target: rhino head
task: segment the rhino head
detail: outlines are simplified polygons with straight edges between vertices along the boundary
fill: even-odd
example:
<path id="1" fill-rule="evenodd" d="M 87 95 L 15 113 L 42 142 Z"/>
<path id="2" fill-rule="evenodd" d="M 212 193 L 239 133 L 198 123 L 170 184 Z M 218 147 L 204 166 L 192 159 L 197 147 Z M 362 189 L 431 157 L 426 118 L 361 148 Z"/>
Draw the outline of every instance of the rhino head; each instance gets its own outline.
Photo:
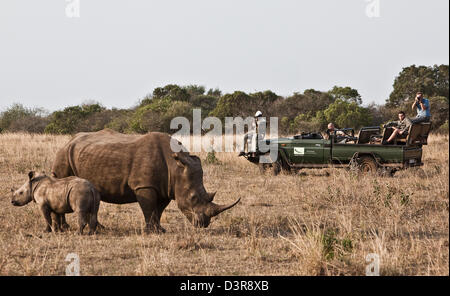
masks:
<path id="1" fill-rule="evenodd" d="M 28 174 L 28 180 L 18 189 L 17 190 L 11 189 L 12 194 L 11 203 L 12 205 L 17 206 L 23 206 L 27 204 L 33 200 L 32 183 L 35 179 L 35 178 L 45 176 L 43 173 L 39 174 L 35 173 L 34 171 L 30 171 Z"/>
<path id="2" fill-rule="evenodd" d="M 188 153 L 181 152 L 179 153 L 173 153 L 172 156 L 176 162 L 178 168 L 177 172 L 177 176 L 174 187 L 175 199 L 180 210 L 195 227 L 207 227 L 210 223 L 211 218 L 236 205 L 241 200 L 239 199 L 230 205 L 219 205 L 214 203 L 213 200 L 216 193 L 208 193 L 205 189 L 203 183 L 203 172 L 200 159 L 196 156 L 189 155 Z"/>

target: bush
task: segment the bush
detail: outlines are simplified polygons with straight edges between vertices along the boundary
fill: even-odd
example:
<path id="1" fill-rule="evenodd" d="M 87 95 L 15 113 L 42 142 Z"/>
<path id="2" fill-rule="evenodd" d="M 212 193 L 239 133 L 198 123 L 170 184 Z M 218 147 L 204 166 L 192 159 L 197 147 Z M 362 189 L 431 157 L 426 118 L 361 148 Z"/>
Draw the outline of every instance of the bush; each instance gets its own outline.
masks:
<path id="1" fill-rule="evenodd" d="M 192 113 L 192 106 L 190 103 L 181 101 L 173 101 L 167 97 L 162 99 L 153 99 L 152 103 L 138 108 L 131 118 L 130 123 L 130 127 L 131 131 L 139 133 L 146 133 L 152 131 L 171 132 L 170 125 L 171 120 L 175 117 L 180 116 L 186 117 L 191 121 Z"/>
<path id="2" fill-rule="evenodd" d="M 32 116 L 27 116 L 20 119 L 21 120 L 16 120 L 12 122 L 7 130 L 10 132 L 18 132 L 39 133 L 44 133 L 44 131 L 46 127 L 50 120 L 46 117 L 37 116 L 31 115 Z"/>
<path id="3" fill-rule="evenodd" d="M 6 131 L 13 132 L 18 132 L 20 131 L 34 133 L 42 133 L 48 121 L 45 115 L 45 110 L 38 108 L 30 109 L 32 108 L 27 108 L 20 104 L 14 104 L 5 111 L 0 114 L 0 132 Z"/>
<path id="4" fill-rule="evenodd" d="M 50 116 L 50 123 L 46 126 L 45 131 L 46 133 L 57 134 L 72 134 L 81 131 L 80 129 L 85 129 L 89 130 L 90 128 L 86 127 L 86 124 L 83 125 L 83 121 L 85 121 L 90 115 L 107 110 L 99 104 L 85 104 L 80 106 L 73 106 L 67 107 L 61 111 L 57 111 L 53 112 Z"/>
<path id="5" fill-rule="evenodd" d="M 447 121 L 436 129 L 436 132 L 442 134 L 449 134 L 449 124 L 448 119 Z"/>

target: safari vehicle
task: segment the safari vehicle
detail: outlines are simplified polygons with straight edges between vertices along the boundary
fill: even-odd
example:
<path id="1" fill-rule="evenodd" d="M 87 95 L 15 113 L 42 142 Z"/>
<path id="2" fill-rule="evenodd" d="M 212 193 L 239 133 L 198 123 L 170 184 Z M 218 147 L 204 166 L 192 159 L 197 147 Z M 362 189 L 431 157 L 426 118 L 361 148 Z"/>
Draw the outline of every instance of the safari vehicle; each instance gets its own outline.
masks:
<path id="1" fill-rule="evenodd" d="M 254 153 L 247 153 L 245 156 L 249 161 L 258 165 L 261 172 L 271 171 L 273 175 L 277 175 L 280 171 L 295 172 L 302 169 L 311 168 L 325 168 L 330 167 L 351 169 L 364 173 L 376 173 L 393 177 L 396 171 L 413 167 L 422 166 L 422 146 L 427 144 L 428 135 L 431 127 L 431 123 L 420 123 L 411 125 L 406 139 L 396 139 L 393 143 L 385 144 L 387 140 L 394 130 L 390 127 L 384 128 L 382 132 L 380 127 L 362 127 L 356 137 L 353 129 L 340 129 L 340 136 L 331 136 L 327 140 L 319 133 L 303 133 L 294 137 L 262 140 L 272 149 L 278 148 L 278 159 L 271 159 L 272 163 L 260 163 L 259 158 L 264 154 L 269 155 L 269 152 L 263 153 L 258 150 Z"/>

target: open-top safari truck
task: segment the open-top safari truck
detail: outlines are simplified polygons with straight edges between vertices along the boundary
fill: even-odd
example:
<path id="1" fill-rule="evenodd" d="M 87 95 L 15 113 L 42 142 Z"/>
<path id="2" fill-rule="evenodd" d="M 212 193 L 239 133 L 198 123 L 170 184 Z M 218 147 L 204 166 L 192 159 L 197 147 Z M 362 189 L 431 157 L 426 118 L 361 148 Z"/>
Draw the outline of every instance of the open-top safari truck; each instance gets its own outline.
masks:
<path id="1" fill-rule="evenodd" d="M 271 159 L 270 163 L 260 163 L 260 155 L 269 155 L 270 152 L 262 153 L 259 148 L 255 153 L 248 153 L 244 156 L 251 162 L 257 164 L 262 172 L 270 171 L 276 176 L 281 170 L 292 172 L 307 168 L 325 168 L 329 167 L 342 168 L 347 168 L 365 173 L 376 173 L 384 175 L 393 176 L 397 170 L 406 169 L 412 167 L 422 166 L 422 146 L 427 144 L 428 135 L 431 127 L 431 123 L 420 123 L 411 125 L 407 137 L 402 139 L 396 138 L 392 144 L 384 144 L 394 130 L 389 127 L 384 128 L 382 132 L 380 127 L 362 127 L 356 137 L 353 129 L 341 129 L 339 135 L 326 139 L 319 133 L 303 133 L 293 137 L 261 140 L 258 147 L 265 143 L 271 149 L 278 149 L 278 158 Z"/>

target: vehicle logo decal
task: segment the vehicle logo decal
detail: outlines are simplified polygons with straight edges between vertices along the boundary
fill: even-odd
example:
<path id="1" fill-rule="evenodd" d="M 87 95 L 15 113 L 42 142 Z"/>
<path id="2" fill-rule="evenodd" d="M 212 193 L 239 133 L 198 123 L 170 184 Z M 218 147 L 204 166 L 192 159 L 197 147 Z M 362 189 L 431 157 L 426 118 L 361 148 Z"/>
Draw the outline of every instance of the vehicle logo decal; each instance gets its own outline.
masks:
<path id="1" fill-rule="evenodd" d="M 304 155 L 305 153 L 305 148 L 303 147 L 294 147 L 294 155 Z"/>

